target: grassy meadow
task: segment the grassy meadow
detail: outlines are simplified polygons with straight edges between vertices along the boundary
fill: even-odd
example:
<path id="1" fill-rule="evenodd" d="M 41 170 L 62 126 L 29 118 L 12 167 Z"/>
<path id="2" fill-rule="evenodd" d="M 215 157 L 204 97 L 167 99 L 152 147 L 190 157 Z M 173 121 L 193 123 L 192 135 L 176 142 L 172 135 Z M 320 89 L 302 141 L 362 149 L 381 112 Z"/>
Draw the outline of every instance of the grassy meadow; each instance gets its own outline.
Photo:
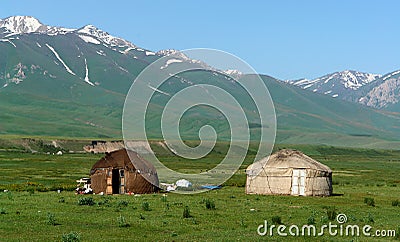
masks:
<path id="1" fill-rule="evenodd" d="M 108 196 L 92 195 L 76 195 L 72 191 L 76 184 L 74 180 L 87 176 L 90 168 L 102 155 L 96 154 L 66 154 L 61 156 L 53 155 L 5 151 L 0 151 L 0 241 L 71 241 L 78 236 L 81 241 L 255 241 L 263 240 L 280 241 L 400 241 L 400 179 L 398 173 L 400 166 L 400 151 L 359 149 L 349 149 L 326 146 L 292 145 L 282 145 L 274 148 L 295 148 L 331 167 L 333 171 L 334 197 L 303 197 L 246 195 L 244 189 L 246 176 L 244 170 L 252 159 L 251 153 L 241 168 L 221 189 L 199 194 L 187 195 L 168 193 L 149 194 L 137 196 L 121 195 Z M 397 230 L 397 237 L 376 238 L 337 236 L 333 237 L 326 234 L 321 237 L 279 237 L 275 232 L 272 238 L 267 235 L 263 237 L 257 234 L 257 228 L 267 220 L 269 224 L 299 225 L 312 224 L 318 228 L 332 221 L 334 214 L 343 213 L 347 215 L 348 224 L 371 225 L 374 229 Z M 212 153 L 200 162 L 180 160 L 168 153 L 159 151 L 160 158 L 168 166 L 183 172 L 196 172 L 214 165 L 223 154 L 225 145 L 216 146 Z"/>

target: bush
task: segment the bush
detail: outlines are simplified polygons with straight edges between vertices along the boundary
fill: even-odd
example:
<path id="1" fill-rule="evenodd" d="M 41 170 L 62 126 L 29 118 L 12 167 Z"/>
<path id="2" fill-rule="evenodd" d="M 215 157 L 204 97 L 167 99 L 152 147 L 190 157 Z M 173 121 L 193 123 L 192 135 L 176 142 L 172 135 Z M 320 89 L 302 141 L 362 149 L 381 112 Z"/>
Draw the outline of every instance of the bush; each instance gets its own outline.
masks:
<path id="1" fill-rule="evenodd" d="M 333 221 L 336 219 L 337 214 L 336 207 L 332 206 L 327 206 L 323 207 L 325 208 L 328 220 Z"/>
<path id="2" fill-rule="evenodd" d="M 205 201 L 205 205 L 207 209 L 211 210 L 215 210 L 215 204 L 213 200 L 207 199 Z"/>
<path id="3" fill-rule="evenodd" d="M 78 204 L 78 205 L 82 205 L 93 206 L 95 203 L 92 197 L 81 197 L 80 199 L 79 197 Z"/>
<path id="4" fill-rule="evenodd" d="M 316 224 L 316 219 L 317 213 L 314 209 L 311 214 L 307 219 L 307 223 L 308 225 L 312 225 Z"/>
<path id="5" fill-rule="evenodd" d="M 373 198 L 367 197 L 365 198 L 364 199 L 364 203 L 368 205 L 369 206 L 375 207 L 375 202 Z"/>
<path id="6" fill-rule="evenodd" d="M 183 211 L 183 218 L 190 218 L 193 216 L 190 214 L 190 210 L 188 206 L 185 206 L 185 207 Z"/>
<path id="7" fill-rule="evenodd" d="M 52 213 L 48 213 L 47 216 L 47 224 L 54 226 L 57 225 L 56 219 L 54 214 Z"/>
<path id="8" fill-rule="evenodd" d="M 151 211 L 150 206 L 148 202 L 143 202 L 142 205 L 142 210 L 145 211 Z"/>
<path id="9" fill-rule="evenodd" d="M 104 204 L 104 206 L 109 207 L 111 206 L 110 201 L 111 200 L 107 197 L 102 197 L 102 201 L 97 202 L 98 207 L 99 206 L 103 206 Z"/>
<path id="10" fill-rule="evenodd" d="M 314 225 L 316 223 L 315 218 L 314 214 L 313 216 L 312 214 L 309 218 L 308 216 L 307 223 L 309 225 Z"/>
<path id="11" fill-rule="evenodd" d="M 0 214 L 6 214 L 7 213 L 5 209 L 3 208 L 0 209 Z"/>
<path id="12" fill-rule="evenodd" d="M 129 227 L 130 225 L 131 224 L 127 223 L 125 217 L 124 217 L 121 215 L 120 215 L 117 220 L 118 222 L 118 227 Z"/>
<path id="13" fill-rule="evenodd" d="M 392 206 L 400 206 L 400 201 L 399 200 L 396 200 L 392 201 Z"/>
<path id="14" fill-rule="evenodd" d="M 118 200 L 117 207 L 120 208 L 127 207 L 129 203 L 130 202 L 123 200 L 119 201 Z"/>
<path id="15" fill-rule="evenodd" d="M 78 232 L 71 232 L 67 234 L 63 234 L 62 237 L 62 241 L 65 242 L 79 242 L 80 240 L 80 236 Z"/>
<path id="16" fill-rule="evenodd" d="M 367 223 L 374 223 L 374 219 L 371 213 L 367 213 L 369 214 L 365 217 L 364 218 L 364 222 Z"/>
<path id="17" fill-rule="evenodd" d="M 276 225 L 280 225 L 283 224 L 281 220 L 281 217 L 279 216 L 273 216 L 272 219 L 272 223 Z"/>
<path id="18" fill-rule="evenodd" d="M 167 196 L 162 196 L 161 199 L 162 202 L 166 203 L 167 201 Z"/>
<path id="19" fill-rule="evenodd" d="M 65 198 L 64 197 L 60 197 L 58 201 L 60 203 L 65 203 Z"/>
<path id="20" fill-rule="evenodd" d="M 35 189 L 32 187 L 30 187 L 26 189 L 29 194 L 32 195 L 35 193 Z"/>

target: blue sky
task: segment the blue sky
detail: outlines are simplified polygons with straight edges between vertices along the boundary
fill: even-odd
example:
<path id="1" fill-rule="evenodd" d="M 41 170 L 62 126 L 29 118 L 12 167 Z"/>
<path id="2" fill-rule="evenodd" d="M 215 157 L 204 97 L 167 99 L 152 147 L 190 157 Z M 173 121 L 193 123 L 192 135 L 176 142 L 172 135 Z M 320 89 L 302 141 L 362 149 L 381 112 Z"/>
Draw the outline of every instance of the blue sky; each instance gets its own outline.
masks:
<path id="1" fill-rule="evenodd" d="M 348 69 L 383 74 L 400 69 L 400 19 L 398 15 L 400 1 L 367 1 L 345 0 L 295 1 L 219 1 L 82 1 L 15 1 L 1 0 L 0 19 L 13 15 L 28 15 L 36 17 L 44 24 L 75 28 L 88 24 L 92 24 L 114 35 L 122 37 L 141 47 L 156 51 L 162 49 L 212 48 L 227 51 L 245 60 L 260 73 L 266 74 L 282 79 L 313 78 L 329 73 Z"/>

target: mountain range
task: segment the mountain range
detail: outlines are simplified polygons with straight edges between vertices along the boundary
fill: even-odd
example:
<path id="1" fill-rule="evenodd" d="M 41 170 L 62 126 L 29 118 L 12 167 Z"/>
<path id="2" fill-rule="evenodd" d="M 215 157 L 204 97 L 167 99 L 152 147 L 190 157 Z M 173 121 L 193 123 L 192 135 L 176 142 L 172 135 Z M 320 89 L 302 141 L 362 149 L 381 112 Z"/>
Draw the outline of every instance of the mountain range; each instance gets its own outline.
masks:
<path id="1" fill-rule="evenodd" d="M 121 138 L 121 123 L 122 109 L 126 95 L 135 77 L 149 64 L 162 57 L 167 57 L 164 65 L 191 65 L 203 67 L 208 64 L 189 58 L 177 50 L 162 50 L 157 52 L 141 48 L 128 41 L 110 34 L 90 24 L 77 29 L 70 29 L 45 25 L 35 18 L 27 16 L 14 16 L 0 20 L 0 109 L 0 134 L 7 135 L 106 138 Z M 277 141 L 284 143 L 317 143 L 321 144 L 392 148 L 397 147 L 400 135 L 400 107 L 399 102 L 400 70 L 385 75 L 371 74 L 352 71 L 344 71 L 331 74 L 312 80 L 303 79 L 286 81 L 265 75 L 261 75 L 270 92 L 275 105 L 278 126 Z M 185 73 L 174 77 L 159 88 L 158 98 L 154 99 L 150 107 L 157 113 L 148 126 L 151 138 L 160 138 L 159 121 L 160 111 L 169 98 L 161 93 L 173 94 L 185 87 L 201 83 L 216 85 L 227 90 L 241 102 L 249 119 L 256 123 L 258 118 L 253 117 L 254 106 L 248 96 L 244 95 L 239 85 L 226 76 L 212 70 L 195 73 Z M 199 128 L 205 124 L 212 124 L 223 133 L 227 133 L 226 122 L 220 118 L 220 114 L 204 107 L 192 112 L 188 112 L 186 121 L 182 122 L 182 135 L 195 139 Z M 227 74 L 234 74 L 243 79 L 251 77 L 235 70 L 227 70 Z"/>
<path id="2" fill-rule="evenodd" d="M 332 73 L 312 80 L 305 79 L 295 80 L 285 80 L 285 82 L 302 88 L 303 89 L 348 101 L 357 103 L 379 109 L 383 109 L 393 111 L 400 111 L 400 84 L 400 70 L 394 71 L 385 75 L 365 73 L 351 70 L 346 70 L 344 71 Z"/>

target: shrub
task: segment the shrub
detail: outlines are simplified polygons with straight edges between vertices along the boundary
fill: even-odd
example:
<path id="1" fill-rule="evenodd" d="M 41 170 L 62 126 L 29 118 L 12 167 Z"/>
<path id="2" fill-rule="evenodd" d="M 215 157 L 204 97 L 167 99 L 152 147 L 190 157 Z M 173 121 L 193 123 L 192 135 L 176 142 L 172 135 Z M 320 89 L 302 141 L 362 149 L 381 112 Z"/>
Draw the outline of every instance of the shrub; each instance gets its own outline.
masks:
<path id="1" fill-rule="evenodd" d="M 323 207 L 325 208 L 328 220 L 333 221 L 336 219 L 337 214 L 336 207 L 332 206 L 325 206 L 327 207 Z"/>
<path id="2" fill-rule="evenodd" d="M 243 217 L 240 222 L 240 226 L 244 228 L 247 228 L 247 225 L 243 219 Z"/>
<path id="3" fill-rule="evenodd" d="M 102 197 L 102 201 L 97 202 L 98 207 L 99 206 L 103 206 L 103 205 L 107 207 L 110 207 L 111 205 L 109 201 L 110 201 L 108 197 Z"/>
<path id="4" fill-rule="evenodd" d="M 312 225 L 316 224 L 316 217 L 317 213 L 314 209 L 311 214 L 307 219 L 307 223 L 308 225 Z"/>
<path id="5" fill-rule="evenodd" d="M 60 197 L 58 201 L 60 203 L 65 203 L 65 198 L 64 197 Z"/>
<path id="6" fill-rule="evenodd" d="M 364 203 L 368 205 L 369 206 L 375 207 L 375 203 L 374 199 L 369 197 L 365 197 L 364 199 Z"/>
<path id="7" fill-rule="evenodd" d="M 205 205 L 207 209 L 211 210 L 215 210 L 215 204 L 213 200 L 207 199 L 205 201 Z"/>
<path id="8" fill-rule="evenodd" d="M 47 224 L 54 226 L 57 225 L 56 219 L 54 214 L 52 213 L 48 213 L 47 216 Z"/>
<path id="9" fill-rule="evenodd" d="M 364 222 L 367 223 L 374 223 L 374 219 L 371 213 L 367 213 L 369 214 L 364 218 Z"/>
<path id="10" fill-rule="evenodd" d="M 63 234 L 62 237 L 62 241 L 65 242 L 79 242 L 80 240 L 80 236 L 78 232 L 71 232 L 67 234 Z"/>
<path id="11" fill-rule="evenodd" d="M 392 201 L 392 206 L 400 206 L 400 201 L 399 200 L 396 200 Z"/>
<path id="12" fill-rule="evenodd" d="M 13 195 L 11 192 L 7 192 L 7 198 L 12 201 L 14 200 Z"/>
<path id="13" fill-rule="evenodd" d="M 118 201 L 117 206 L 118 208 L 127 207 L 129 203 L 128 201 L 122 200 L 120 201 Z"/>
<path id="14" fill-rule="evenodd" d="M 316 223 L 315 218 L 314 214 L 313 216 L 312 214 L 309 218 L 308 216 L 307 223 L 309 225 L 314 225 Z"/>
<path id="15" fill-rule="evenodd" d="M 183 211 L 183 218 L 190 218 L 193 216 L 190 214 L 190 210 L 188 206 L 185 206 L 185 207 Z"/>
<path id="16" fill-rule="evenodd" d="M 166 203 L 167 201 L 167 196 L 162 196 L 161 199 L 162 202 Z"/>
<path id="17" fill-rule="evenodd" d="M 0 214 L 6 214 L 7 213 L 5 209 L 3 208 L 0 209 Z"/>
<path id="18" fill-rule="evenodd" d="M 120 215 L 117 220 L 118 222 L 118 227 L 129 227 L 130 225 L 131 224 L 127 223 L 125 217 L 124 217 L 121 215 Z"/>
<path id="19" fill-rule="evenodd" d="M 142 210 L 145 211 L 151 211 L 150 206 L 148 202 L 143 202 L 142 205 Z"/>
<path id="20" fill-rule="evenodd" d="M 27 188 L 28 193 L 31 195 L 33 195 L 35 193 L 35 189 L 32 187 L 28 187 L 30 188 Z"/>
<path id="21" fill-rule="evenodd" d="M 93 206 L 95 203 L 92 197 L 81 197 L 80 199 L 79 197 L 78 204 L 78 205 L 82 205 Z"/>
<path id="22" fill-rule="evenodd" d="M 279 216 L 273 216 L 272 219 L 272 223 L 276 225 L 281 225 L 282 224 L 281 217 Z"/>

